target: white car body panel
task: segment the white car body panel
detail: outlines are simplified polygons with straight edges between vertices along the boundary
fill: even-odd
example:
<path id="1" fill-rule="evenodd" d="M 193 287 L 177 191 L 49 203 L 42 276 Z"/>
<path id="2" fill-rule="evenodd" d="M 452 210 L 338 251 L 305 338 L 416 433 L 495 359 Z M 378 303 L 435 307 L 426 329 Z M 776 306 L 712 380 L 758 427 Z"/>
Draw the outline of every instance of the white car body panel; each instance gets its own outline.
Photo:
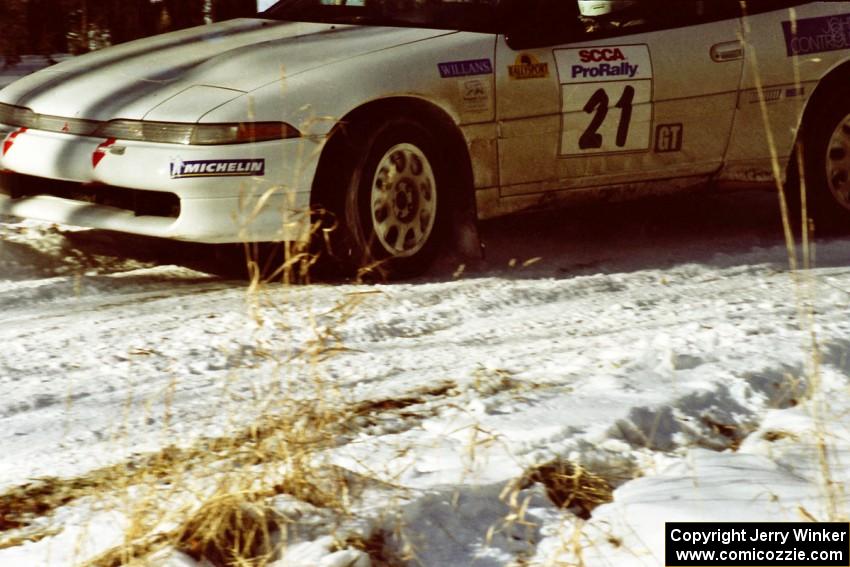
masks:
<path id="1" fill-rule="evenodd" d="M 512 50 L 504 35 L 414 28 L 370 27 L 241 19 L 138 41 L 63 62 L 25 78 L 0 91 L 0 102 L 29 108 L 39 114 L 104 121 L 122 119 L 207 124 L 250 122 L 286 122 L 299 130 L 302 137 L 262 143 L 207 146 L 124 141 L 43 131 L 24 131 L 0 123 L 0 171 L 91 186 L 103 186 L 176 195 L 181 205 L 179 217 L 170 218 L 53 196 L 0 196 L 0 213 L 178 239 L 212 242 L 305 240 L 309 235 L 310 193 L 327 137 L 352 111 L 389 99 L 416 99 L 438 109 L 455 123 L 469 152 L 478 218 L 487 218 L 561 201 L 575 201 L 678 190 L 713 179 L 726 184 L 773 183 L 777 167 L 783 175 L 806 107 L 821 80 L 850 57 L 850 49 L 807 47 L 792 55 L 786 23 L 793 12 L 810 35 L 837 17 L 850 18 L 850 2 L 813 2 L 792 8 L 654 31 L 637 32 L 523 50 Z M 765 134 L 765 112 L 773 134 L 772 146 Z M 179 175 L 185 163 L 193 175 Z M 581 139 L 597 134 L 598 144 Z M 585 51 L 600 59 L 584 61 Z M 624 75 L 611 75 L 615 65 Z"/>
<path id="2" fill-rule="evenodd" d="M 777 156 L 779 169 L 784 175 L 786 164 L 792 152 L 804 111 L 820 80 L 841 64 L 848 61 L 848 51 L 844 49 L 825 51 L 815 49 L 808 53 L 787 54 L 788 44 L 782 25 L 790 20 L 788 9 L 749 16 L 747 20 L 748 37 L 744 75 L 739 96 L 738 110 L 724 170 L 719 178 L 725 181 L 751 183 L 775 183 L 772 154 Z M 850 18 L 850 2 L 816 2 L 793 8 L 797 20 L 822 19 L 826 22 L 840 14 Z M 762 109 L 763 100 L 772 137 L 766 136 L 765 119 Z"/>
<path id="3" fill-rule="evenodd" d="M 442 30 L 398 28 L 369 28 L 309 23 L 284 23 L 253 19 L 239 19 L 132 42 L 69 60 L 24 78 L 0 92 L 0 102 L 27 107 L 40 114 L 108 121 L 115 118 L 142 119 L 160 104 L 182 94 L 196 102 L 195 115 L 184 116 L 184 121 L 194 121 L 221 102 L 216 98 L 210 101 L 183 93 L 192 86 L 202 85 L 235 91 L 234 96 L 329 64 L 399 45 L 449 33 Z M 271 72 L 251 73 L 249 69 L 263 69 Z"/>
<path id="4" fill-rule="evenodd" d="M 720 168 L 733 121 L 742 66 L 741 60 L 718 63 L 710 59 L 710 48 L 718 39 L 733 41 L 739 34 L 739 22 L 734 19 L 685 28 L 646 33 L 525 51 L 550 69 L 550 77 L 544 79 L 512 80 L 507 71 L 517 53 L 500 42 L 497 66 L 500 117 L 502 129 L 501 148 L 502 194 L 508 196 L 545 191 L 552 180 L 562 190 L 640 182 L 689 175 L 710 175 Z M 594 94 L 602 91 L 609 97 L 611 109 L 598 131 L 605 144 L 600 148 L 580 149 L 577 142 L 596 115 L 582 110 Z M 628 144 L 619 149 L 614 141 L 621 112 L 613 107 L 626 88 L 635 89 Z M 626 65 L 638 69 L 634 78 L 575 79 L 566 74 L 574 67 L 594 69 L 606 65 Z M 682 147 L 676 152 L 653 151 L 656 132 L 660 125 L 675 125 L 684 136 Z M 611 63 L 592 62 L 582 65 L 577 54 L 616 50 L 624 57 Z M 528 105 L 534 88 L 538 89 L 535 105 Z M 545 90 L 533 83 L 547 82 Z M 683 57 L 689 62 L 684 69 L 681 63 Z"/>
<path id="5" fill-rule="evenodd" d="M 141 190 L 173 192 L 181 201 L 181 215 L 173 219 L 143 215 L 91 203 L 75 203 L 49 196 L 14 200 L 0 193 L 0 213 L 24 217 L 33 217 L 55 222 L 185 240 L 215 243 L 246 241 L 293 241 L 306 239 L 310 219 L 304 216 L 310 205 L 309 184 L 315 174 L 317 160 L 302 157 L 318 154 L 320 143 L 309 139 L 297 139 L 244 146 L 237 153 L 230 146 L 206 147 L 128 142 L 120 144 L 121 155 L 108 153 L 95 169 L 91 165 L 92 156 L 101 141 L 95 138 L 45 132 L 34 132 L 16 139 L 14 149 L 14 166 L 17 173 L 90 185 L 95 184 Z M 174 162 L 229 160 L 237 156 L 246 159 L 265 159 L 266 168 L 263 177 L 208 177 L 173 179 L 170 170 Z M 294 171 L 287 164 L 300 162 L 301 166 Z"/>

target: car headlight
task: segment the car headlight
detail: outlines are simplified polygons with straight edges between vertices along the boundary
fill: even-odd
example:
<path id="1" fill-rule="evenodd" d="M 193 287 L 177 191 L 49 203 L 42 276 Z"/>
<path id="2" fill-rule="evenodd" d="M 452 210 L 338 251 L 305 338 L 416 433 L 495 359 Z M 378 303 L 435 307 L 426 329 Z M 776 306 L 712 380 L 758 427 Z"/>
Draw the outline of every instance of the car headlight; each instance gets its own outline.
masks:
<path id="1" fill-rule="evenodd" d="M 18 127 L 80 135 L 93 135 L 100 123 L 95 121 L 36 114 L 31 109 L 0 103 L 0 123 Z"/>
<path id="2" fill-rule="evenodd" d="M 218 145 L 257 142 L 300 137 L 300 132 L 289 124 L 277 122 L 206 124 L 177 123 L 125 120 L 116 120 L 102 124 L 94 134 L 98 136 L 123 140 L 194 145 Z"/>
<path id="3" fill-rule="evenodd" d="M 7 125 L 38 130 L 117 139 L 128 141 L 142 141 L 191 145 L 219 145 L 258 142 L 301 137 L 301 133 L 294 127 L 284 122 L 254 122 L 207 124 L 161 122 L 138 120 L 117 120 L 102 122 L 37 114 L 27 108 L 0 103 L 0 122 Z"/>
<path id="4" fill-rule="evenodd" d="M 0 123 L 21 127 L 32 127 L 35 123 L 36 115 L 29 109 L 0 103 Z"/>

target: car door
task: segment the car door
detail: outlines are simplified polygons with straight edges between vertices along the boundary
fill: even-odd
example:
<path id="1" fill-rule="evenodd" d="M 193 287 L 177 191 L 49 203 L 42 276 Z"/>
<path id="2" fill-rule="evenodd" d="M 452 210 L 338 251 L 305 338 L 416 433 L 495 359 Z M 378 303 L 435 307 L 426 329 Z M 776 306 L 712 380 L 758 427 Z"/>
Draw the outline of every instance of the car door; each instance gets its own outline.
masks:
<path id="1" fill-rule="evenodd" d="M 707 176 L 719 169 L 727 147 L 736 106 L 743 64 L 738 0 L 674 1 L 659 2 L 655 0 L 601 4 L 628 4 L 627 10 L 598 16 L 580 15 L 578 7 L 541 14 L 547 26 L 564 25 L 563 39 L 536 45 L 521 36 L 518 42 L 508 34 L 498 40 L 496 57 L 501 197 L 640 182 L 684 176 Z M 542 1 L 541 7 L 577 0 Z M 567 20 L 578 16 L 579 24 Z"/>

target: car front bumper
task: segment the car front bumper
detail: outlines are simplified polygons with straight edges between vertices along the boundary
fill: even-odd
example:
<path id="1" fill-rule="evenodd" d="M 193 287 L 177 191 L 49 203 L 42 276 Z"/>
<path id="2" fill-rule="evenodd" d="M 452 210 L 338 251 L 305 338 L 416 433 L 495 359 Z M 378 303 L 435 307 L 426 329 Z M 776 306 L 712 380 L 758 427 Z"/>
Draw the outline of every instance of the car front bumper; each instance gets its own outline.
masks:
<path id="1" fill-rule="evenodd" d="M 0 123 L 0 214 L 145 235 L 208 243 L 278 241 L 303 241 L 310 237 L 310 192 L 322 145 L 323 139 L 301 138 L 259 143 L 219 146 L 195 146 L 114 140 L 33 130 L 24 130 Z"/>

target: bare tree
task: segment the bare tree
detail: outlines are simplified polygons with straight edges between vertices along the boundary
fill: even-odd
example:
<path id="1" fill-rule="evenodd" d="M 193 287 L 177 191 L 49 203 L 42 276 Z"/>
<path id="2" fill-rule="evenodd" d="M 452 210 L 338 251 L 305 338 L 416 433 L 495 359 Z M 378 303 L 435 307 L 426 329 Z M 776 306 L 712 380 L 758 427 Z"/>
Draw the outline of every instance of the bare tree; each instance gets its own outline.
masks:
<path id="1" fill-rule="evenodd" d="M 213 0 L 212 5 L 212 16 L 214 21 L 221 21 L 234 18 L 243 17 L 252 17 L 256 15 L 257 11 L 257 0 Z"/>
<path id="2" fill-rule="evenodd" d="M 165 5 L 170 21 L 170 29 L 176 30 L 204 24 L 203 14 L 204 0 L 165 0 Z"/>
<path id="3" fill-rule="evenodd" d="M 26 0 L 4 0 L 0 5 L 0 22 L 3 22 L 3 29 L 0 35 L 0 55 L 4 56 L 3 67 L 15 66 L 20 60 L 20 55 L 26 48 L 23 41 L 26 37 Z"/>

